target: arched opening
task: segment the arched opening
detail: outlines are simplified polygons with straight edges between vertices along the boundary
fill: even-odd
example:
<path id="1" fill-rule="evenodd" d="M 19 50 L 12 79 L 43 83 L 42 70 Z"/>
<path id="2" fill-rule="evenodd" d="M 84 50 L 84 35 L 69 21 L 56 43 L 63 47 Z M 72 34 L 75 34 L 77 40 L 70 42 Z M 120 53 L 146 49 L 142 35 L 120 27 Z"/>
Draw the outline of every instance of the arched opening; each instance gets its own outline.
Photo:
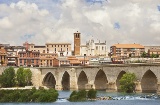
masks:
<path id="1" fill-rule="evenodd" d="M 141 82 L 141 84 L 142 92 L 146 93 L 147 91 L 147 93 L 150 92 L 156 92 L 157 90 L 157 78 L 155 74 L 150 70 L 148 70 L 143 76 Z"/>
<path id="2" fill-rule="evenodd" d="M 95 89 L 100 90 L 106 90 L 107 89 L 107 85 L 108 81 L 106 76 L 104 72 L 105 71 L 99 70 L 95 78 L 95 83 L 94 81 L 95 87 Z"/>
<path id="3" fill-rule="evenodd" d="M 79 90 L 84 89 L 85 89 L 85 85 L 89 82 L 88 81 L 87 77 L 84 71 L 82 71 L 79 76 L 78 81 L 78 88 Z"/>
<path id="4" fill-rule="evenodd" d="M 55 88 L 56 82 L 54 75 L 50 72 L 48 73 L 47 74 L 44 78 L 43 81 L 43 85 L 49 88 Z"/>
<path id="5" fill-rule="evenodd" d="M 118 76 L 116 81 L 117 91 L 120 91 L 120 82 L 119 81 L 126 72 L 125 71 L 121 71 Z"/>
<path id="6" fill-rule="evenodd" d="M 62 84 L 63 90 L 70 90 L 70 74 L 69 76 L 68 72 L 64 71 L 66 72 L 63 74 L 62 80 Z"/>

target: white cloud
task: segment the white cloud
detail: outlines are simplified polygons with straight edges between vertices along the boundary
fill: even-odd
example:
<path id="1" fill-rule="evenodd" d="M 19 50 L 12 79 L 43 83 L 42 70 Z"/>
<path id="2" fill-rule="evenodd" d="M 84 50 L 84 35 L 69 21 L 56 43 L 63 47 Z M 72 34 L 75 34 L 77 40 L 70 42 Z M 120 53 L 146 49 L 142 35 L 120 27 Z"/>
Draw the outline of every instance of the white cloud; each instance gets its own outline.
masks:
<path id="1" fill-rule="evenodd" d="M 50 0 L 41 0 L 37 1 L 29 0 L 24 0 L 16 3 L 12 3 L 9 5 L 0 4 L 0 11 L 2 11 L 0 14 L 0 36 L 5 35 L 5 37 L 1 37 L 0 42 L 3 43 L 9 42 L 8 43 L 20 45 L 26 40 L 20 38 L 27 34 L 35 34 L 31 39 L 25 39 L 30 42 L 43 45 L 47 42 L 69 42 L 73 44 L 73 33 L 77 31 L 81 32 L 82 43 L 84 44 L 93 36 L 95 40 L 100 39 L 98 40 L 107 41 L 108 47 L 115 43 L 139 43 L 145 45 L 159 45 L 159 40 L 155 37 L 159 37 L 160 17 L 160 13 L 156 6 L 160 4 L 159 0 L 154 0 L 154 2 L 151 0 L 128 0 L 130 1 L 122 0 L 109 0 L 109 3 L 103 0 L 102 4 L 100 3 L 88 3 L 83 0 L 59 0 L 58 2 L 54 2 Z M 120 26 L 120 29 L 114 29 L 115 22 L 118 22 Z M 12 40 L 15 38 L 15 41 Z M 155 38 L 153 38 L 154 34 Z"/>
<path id="2" fill-rule="evenodd" d="M 0 19 L 0 28 L 3 29 L 8 29 L 12 27 L 12 25 L 11 20 L 10 22 L 8 17 L 3 17 L 5 18 Z"/>

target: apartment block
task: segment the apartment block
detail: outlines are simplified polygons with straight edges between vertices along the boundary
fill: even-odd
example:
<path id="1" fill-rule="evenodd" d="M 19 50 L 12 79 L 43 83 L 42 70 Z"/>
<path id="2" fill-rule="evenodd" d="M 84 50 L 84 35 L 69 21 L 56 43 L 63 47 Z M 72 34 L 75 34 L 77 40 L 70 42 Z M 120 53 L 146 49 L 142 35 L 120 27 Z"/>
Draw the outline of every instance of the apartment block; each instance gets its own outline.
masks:
<path id="1" fill-rule="evenodd" d="M 27 51 L 22 51 L 18 52 L 18 56 L 19 58 L 18 62 L 18 66 L 25 66 L 34 67 L 38 67 L 39 66 L 40 58 L 40 52 L 36 51 L 31 51 L 25 50 Z"/>
<path id="2" fill-rule="evenodd" d="M 1 43 L 0 46 L 0 65 L 5 66 L 7 65 L 7 55 L 6 50 L 5 50 L 3 45 Z"/>
<path id="3" fill-rule="evenodd" d="M 21 46 L 5 46 L 5 48 L 7 55 L 7 65 L 10 66 L 18 66 L 18 52 L 23 51 L 25 51 L 25 47 Z"/>
<path id="4" fill-rule="evenodd" d="M 69 43 L 46 43 L 46 53 L 55 53 L 59 55 L 57 56 L 71 56 L 72 53 L 71 48 L 71 44 Z"/>
<path id="5" fill-rule="evenodd" d="M 110 51 L 111 57 L 115 60 L 121 60 L 131 57 L 140 57 L 144 51 L 145 51 L 144 46 L 143 46 L 139 44 L 121 44 L 117 43 L 119 44 L 115 44 L 110 47 Z"/>
<path id="6" fill-rule="evenodd" d="M 46 66 L 53 66 L 51 67 L 55 66 L 59 66 L 59 63 L 57 57 L 58 59 L 58 55 L 55 53 L 40 53 L 40 65 L 41 67 Z"/>

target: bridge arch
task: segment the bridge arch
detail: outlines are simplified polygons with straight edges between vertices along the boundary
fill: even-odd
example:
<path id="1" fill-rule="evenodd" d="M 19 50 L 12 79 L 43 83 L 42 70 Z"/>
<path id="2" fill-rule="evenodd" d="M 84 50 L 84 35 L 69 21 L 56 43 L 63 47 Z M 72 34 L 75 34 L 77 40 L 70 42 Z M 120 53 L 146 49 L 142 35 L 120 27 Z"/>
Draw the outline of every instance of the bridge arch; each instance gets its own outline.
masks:
<path id="1" fill-rule="evenodd" d="M 142 92 L 156 92 L 157 90 L 157 81 L 158 83 L 156 75 L 150 70 L 149 70 L 145 72 L 141 80 L 141 84 Z"/>
<path id="2" fill-rule="evenodd" d="M 84 89 L 85 89 L 85 85 L 88 83 L 88 79 L 86 73 L 83 71 L 81 71 L 79 75 L 77 85 L 78 83 L 78 88 L 79 90 Z"/>
<path id="3" fill-rule="evenodd" d="M 121 71 L 118 75 L 116 81 L 117 91 L 120 91 L 120 82 L 119 81 L 126 72 L 125 71 Z"/>
<path id="4" fill-rule="evenodd" d="M 55 88 L 56 82 L 56 80 L 54 76 L 51 72 L 50 72 L 46 74 L 43 80 L 42 84 L 47 87 L 50 88 Z"/>
<path id="5" fill-rule="evenodd" d="M 104 71 L 103 70 L 99 70 L 96 75 L 95 78 L 94 85 L 95 83 L 95 89 L 100 90 L 106 90 L 107 88 L 107 86 L 108 80 Z"/>
<path id="6" fill-rule="evenodd" d="M 62 81 L 61 82 L 63 91 L 64 90 L 70 90 L 70 76 L 68 72 L 66 71 L 65 71 L 62 77 Z"/>

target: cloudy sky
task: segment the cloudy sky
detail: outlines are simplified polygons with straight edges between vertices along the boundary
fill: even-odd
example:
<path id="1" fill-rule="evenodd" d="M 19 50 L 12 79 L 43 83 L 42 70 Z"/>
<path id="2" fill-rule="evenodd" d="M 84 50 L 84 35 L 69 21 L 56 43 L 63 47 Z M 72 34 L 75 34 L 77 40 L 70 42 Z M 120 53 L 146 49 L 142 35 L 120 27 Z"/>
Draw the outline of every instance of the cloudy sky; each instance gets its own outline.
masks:
<path id="1" fill-rule="evenodd" d="M 73 44 L 73 33 L 77 31 L 81 32 L 82 44 L 91 39 L 92 37 L 97 43 L 100 39 L 102 43 L 106 40 L 108 47 L 116 43 L 138 43 L 144 45 L 160 45 L 160 0 L 0 0 L 0 43 L 9 43 L 12 45 L 22 45 L 23 42 L 27 41 L 31 43 L 35 43 L 37 45 L 43 45 L 47 42 L 68 42 Z"/>

